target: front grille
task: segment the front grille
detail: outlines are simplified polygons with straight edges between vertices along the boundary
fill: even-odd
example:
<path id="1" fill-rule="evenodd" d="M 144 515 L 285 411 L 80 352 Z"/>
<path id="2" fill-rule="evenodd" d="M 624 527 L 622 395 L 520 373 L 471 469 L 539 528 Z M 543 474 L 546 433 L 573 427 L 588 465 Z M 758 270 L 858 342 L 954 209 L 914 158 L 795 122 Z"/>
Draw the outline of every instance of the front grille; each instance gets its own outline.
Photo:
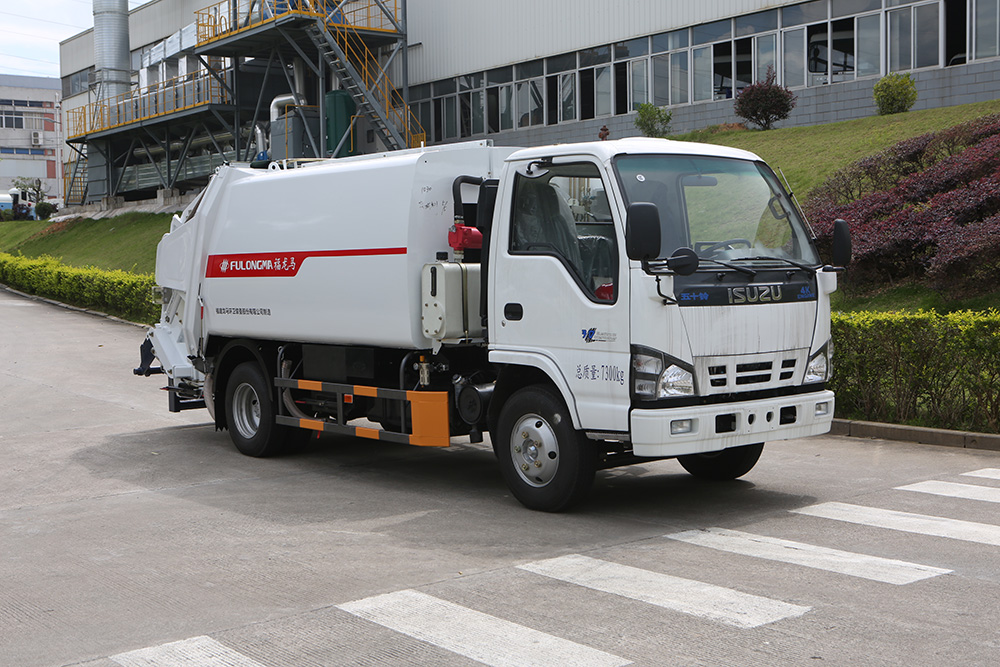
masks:
<path id="1" fill-rule="evenodd" d="M 699 386 L 703 387 L 702 393 L 712 394 L 792 385 L 795 381 L 797 372 L 804 368 L 806 350 L 792 350 L 787 352 L 733 357 L 696 358 L 696 372 L 701 376 Z"/>

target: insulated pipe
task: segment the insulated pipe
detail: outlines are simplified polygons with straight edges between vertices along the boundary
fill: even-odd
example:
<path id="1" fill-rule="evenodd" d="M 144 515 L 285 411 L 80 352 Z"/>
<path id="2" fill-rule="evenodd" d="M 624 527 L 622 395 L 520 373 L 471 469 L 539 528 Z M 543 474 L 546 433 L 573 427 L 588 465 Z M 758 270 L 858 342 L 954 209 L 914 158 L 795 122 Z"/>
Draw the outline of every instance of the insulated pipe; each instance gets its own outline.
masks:
<path id="1" fill-rule="evenodd" d="M 99 84 L 99 99 L 110 99 L 128 93 L 131 83 L 131 69 L 129 45 L 128 0 L 93 0 L 94 32 L 93 30 L 96 78 Z"/>
<path id="2" fill-rule="evenodd" d="M 293 80 L 294 88 L 293 93 L 301 100 L 300 104 L 305 104 L 306 97 L 305 94 L 305 69 L 304 64 L 301 58 L 297 57 L 293 59 Z"/>
<path id="3" fill-rule="evenodd" d="M 256 137 L 257 153 L 259 154 L 268 150 L 268 146 L 267 146 L 264 132 L 261 124 L 257 123 L 254 127 L 255 137 Z"/>
<path id="4" fill-rule="evenodd" d="M 270 120 L 272 124 L 281 116 L 284 110 L 284 106 L 288 104 L 302 104 L 301 99 L 302 98 L 292 93 L 277 96 L 271 101 L 270 108 Z"/>

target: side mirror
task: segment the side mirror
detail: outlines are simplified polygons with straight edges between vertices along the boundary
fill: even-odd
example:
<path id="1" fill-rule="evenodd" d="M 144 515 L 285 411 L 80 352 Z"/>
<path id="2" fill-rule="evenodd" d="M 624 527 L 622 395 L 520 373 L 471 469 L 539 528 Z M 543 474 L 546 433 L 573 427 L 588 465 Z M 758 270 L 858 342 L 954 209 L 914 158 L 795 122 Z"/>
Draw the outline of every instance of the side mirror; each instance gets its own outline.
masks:
<path id="1" fill-rule="evenodd" d="M 658 209 L 655 204 L 646 202 L 637 202 L 629 205 L 627 212 L 626 225 L 626 253 L 629 259 L 634 260 L 646 261 L 656 259 L 660 253 L 661 233 Z"/>
<path id="2" fill-rule="evenodd" d="M 700 263 L 700 259 L 696 252 L 690 248 L 684 247 L 678 249 L 667 259 L 667 268 L 679 275 L 684 276 L 692 275 L 698 268 Z"/>
<path id="3" fill-rule="evenodd" d="M 832 257 L 833 265 L 839 267 L 845 267 L 850 264 L 852 253 L 852 247 L 850 231 L 848 224 L 844 219 L 838 219 L 834 221 L 832 245 Z"/>

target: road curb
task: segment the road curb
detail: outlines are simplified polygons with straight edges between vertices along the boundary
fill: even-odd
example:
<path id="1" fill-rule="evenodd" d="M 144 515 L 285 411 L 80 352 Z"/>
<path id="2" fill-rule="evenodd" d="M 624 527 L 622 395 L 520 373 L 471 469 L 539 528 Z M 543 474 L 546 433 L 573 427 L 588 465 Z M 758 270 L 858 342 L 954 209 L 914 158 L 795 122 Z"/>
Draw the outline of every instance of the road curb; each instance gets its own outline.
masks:
<path id="1" fill-rule="evenodd" d="M 902 441 L 941 446 L 961 448 L 1000 451 L 1000 435 L 901 425 L 855 420 L 834 419 L 830 434 L 853 437 Z"/>
<path id="2" fill-rule="evenodd" d="M 23 292 L 4 284 L 0 283 L 0 290 L 8 292 L 31 300 L 40 302 L 70 310 L 104 318 L 116 322 L 133 326 L 138 328 L 147 329 L 148 325 L 141 324 L 127 320 L 99 311 L 75 306 L 41 296 Z"/>

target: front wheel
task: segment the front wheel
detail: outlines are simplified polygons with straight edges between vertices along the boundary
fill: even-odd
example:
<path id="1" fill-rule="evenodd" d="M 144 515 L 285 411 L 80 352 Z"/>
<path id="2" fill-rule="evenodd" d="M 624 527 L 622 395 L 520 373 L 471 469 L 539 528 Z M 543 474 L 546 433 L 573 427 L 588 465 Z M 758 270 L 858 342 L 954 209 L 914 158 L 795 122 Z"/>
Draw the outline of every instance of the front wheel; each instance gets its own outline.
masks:
<path id="1" fill-rule="evenodd" d="M 275 409 L 269 397 L 269 386 L 259 365 L 253 362 L 245 362 L 236 367 L 230 376 L 226 388 L 226 418 L 231 439 L 239 451 L 247 456 L 260 457 L 273 456 L 283 450 L 288 429 L 275 424 Z"/>
<path id="2" fill-rule="evenodd" d="M 500 412 L 494 447 L 505 480 L 512 493 L 522 504 L 531 509 L 553 512 L 565 511 L 584 497 L 592 484 L 596 468 L 596 454 L 592 443 L 574 429 L 567 409 L 559 395 L 546 386 L 537 385 L 524 388 L 514 393 L 503 406 Z"/>
<path id="3" fill-rule="evenodd" d="M 739 478 L 751 470 L 757 462 L 762 452 L 764 443 L 749 445 L 731 448 L 716 452 L 680 456 L 676 459 L 686 471 L 695 476 L 700 478 L 719 481 Z"/>

